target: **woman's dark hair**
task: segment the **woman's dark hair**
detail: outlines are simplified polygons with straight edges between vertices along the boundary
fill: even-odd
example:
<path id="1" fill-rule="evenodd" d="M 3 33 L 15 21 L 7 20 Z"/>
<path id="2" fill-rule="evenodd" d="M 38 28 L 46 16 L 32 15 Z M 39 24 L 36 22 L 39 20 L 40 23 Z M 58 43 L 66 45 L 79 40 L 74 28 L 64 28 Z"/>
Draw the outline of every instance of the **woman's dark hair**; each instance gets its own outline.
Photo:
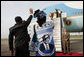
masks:
<path id="1" fill-rule="evenodd" d="M 46 14 L 42 11 L 40 11 L 39 9 L 35 11 L 34 14 L 35 19 L 37 16 L 37 22 L 41 28 L 42 26 L 42 24 L 46 22 Z M 41 15 L 42 14 L 44 15 Z"/>
<path id="2" fill-rule="evenodd" d="M 46 17 L 45 15 L 42 19 L 38 18 L 37 17 L 37 22 L 41 28 L 42 26 L 42 24 L 46 22 Z"/>
<path id="3" fill-rule="evenodd" d="M 34 14 L 34 18 L 37 17 L 38 17 L 40 9 L 39 11 L 39 9 L 35 11 Z"/>

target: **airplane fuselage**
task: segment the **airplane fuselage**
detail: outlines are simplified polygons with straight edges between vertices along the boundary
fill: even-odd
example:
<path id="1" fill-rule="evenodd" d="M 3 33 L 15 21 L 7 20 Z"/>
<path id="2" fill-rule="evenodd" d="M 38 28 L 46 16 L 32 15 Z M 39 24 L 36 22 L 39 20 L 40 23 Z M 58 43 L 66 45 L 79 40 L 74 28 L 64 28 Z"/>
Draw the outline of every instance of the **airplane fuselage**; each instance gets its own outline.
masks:
<path id="1" fill-rule="evenodd" d="M 49 18 L 50 12 L 55 12 L 57 11 L 54 9 L 59 9 L 60 11 L 68 13 L 67 14 L 67 18 L 66 22 L 62 22 L 64 23 L 64 27 L 67 28 L 68 32 L 79 32 L 83 31 L 83 8 L 79 8 L 82 6 L 78 7 L 77 4 L 71 5 L 73 4 L 69 5 L 71 4 L 67 5 L 69 4 L 57 4 L 59 5 L 54 5 L 44 8 L 47 10 L 43 10 L 46 12 L 47 16 L 47 18 Z"/>

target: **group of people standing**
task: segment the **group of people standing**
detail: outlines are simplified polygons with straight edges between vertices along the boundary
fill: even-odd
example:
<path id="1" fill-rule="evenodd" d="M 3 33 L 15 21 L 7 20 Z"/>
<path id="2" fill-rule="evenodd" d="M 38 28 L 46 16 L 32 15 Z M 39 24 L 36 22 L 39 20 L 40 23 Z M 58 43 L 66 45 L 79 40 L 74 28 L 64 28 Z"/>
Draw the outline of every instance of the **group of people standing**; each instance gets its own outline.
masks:
<path id="1" fill-rule="evenodd" d="M 30 14 L 29 18 L 25 21 L 24 22 L 20 16 L 15 17 L 15 20 L 16 24 L 12 27 L 9 29 L 9 47 L 11 54 L 12 57 L 14 53 L 13 44 L 13 40 L 15 35 L 15 56 L 29 56 L 30 54 L 29 48 L 30 36 L 28 33 L 27 28 L 31 22 L 33 17 L 36 18 L 37 18 L 37 25 L 34 25 L 34 30 L 36 34 L 33 36 L 36 36 L 37 40 L 37 47 L 36 56 L 56 56 L 56 54 L 53 38 L 53 33 L 54 23 L 51 21 L 48 21 L 47 23 L 46 18 L 46 13 L 43 11 L 38 10 L 40 9 L 36 10 L 33 14 L 33 10 L 32 9 L 28 10 L 30 11 Z M 63 43 L 64 55 L 66 53 L 66 49 L 65 49 L 67 46 L 67 49 L 69 52 L 70 55 L 70 49 L 68 49 L 69 47 L 69 37 L 70 37 L 68 33 L 67 34 L 65 29 L 62 37 Z M 53 19 L 53 15 L 51 14 L 50 16 L 51 20 Z M 35 28 L 38 24 L 39 28 L 36 30 Z"/>

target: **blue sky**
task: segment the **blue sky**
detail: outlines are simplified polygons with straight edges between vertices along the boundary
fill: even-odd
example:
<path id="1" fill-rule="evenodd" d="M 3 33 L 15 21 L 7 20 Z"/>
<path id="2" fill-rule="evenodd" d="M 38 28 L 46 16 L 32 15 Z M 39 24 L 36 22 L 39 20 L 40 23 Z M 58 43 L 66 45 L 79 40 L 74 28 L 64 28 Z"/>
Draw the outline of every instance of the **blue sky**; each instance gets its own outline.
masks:
<path id="1" fill-rule="evenodd" d="M 17 16 L 21 16 L 23 20 L 26 20 L 29 16 L 29 9 L 32 8 L 33 10 L 42 9 L 46 7 L 51 5 L 58 4 L 66 2 L 72 2 L 70 1 L 1 1 L 1 38 L 8 38 L 9 30 L 9 28 L 15 24 L 15 22 L 14 18 Z"/>

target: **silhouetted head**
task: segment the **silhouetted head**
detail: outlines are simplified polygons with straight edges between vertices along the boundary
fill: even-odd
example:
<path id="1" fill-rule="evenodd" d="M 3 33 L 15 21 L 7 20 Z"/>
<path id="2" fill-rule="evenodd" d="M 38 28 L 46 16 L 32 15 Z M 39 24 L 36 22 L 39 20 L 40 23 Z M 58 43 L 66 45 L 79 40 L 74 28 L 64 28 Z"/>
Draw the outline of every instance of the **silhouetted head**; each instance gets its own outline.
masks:
<path id="1" fill-rule="evenodd" d="M 44 24 L 46 21 L 46 16 L 44 16 L 44 17 L 40 19 L 41 18 L 37 18 L 37 22 L 41 28 L 43 23 Z"/>
<path id="2" fill-rule="evenodd" d="M 15 17 L 15 22 L 18 23 L 22 23 L 22 18 L 20 16 L 16 16 L 18 17 Z"/>
<path id="3" fill-rule="evenodd" d="M 34 18 L 38 17 L 40 9 L 39 11 L 39 9 L 35 11 L 34 14 Z"/>

